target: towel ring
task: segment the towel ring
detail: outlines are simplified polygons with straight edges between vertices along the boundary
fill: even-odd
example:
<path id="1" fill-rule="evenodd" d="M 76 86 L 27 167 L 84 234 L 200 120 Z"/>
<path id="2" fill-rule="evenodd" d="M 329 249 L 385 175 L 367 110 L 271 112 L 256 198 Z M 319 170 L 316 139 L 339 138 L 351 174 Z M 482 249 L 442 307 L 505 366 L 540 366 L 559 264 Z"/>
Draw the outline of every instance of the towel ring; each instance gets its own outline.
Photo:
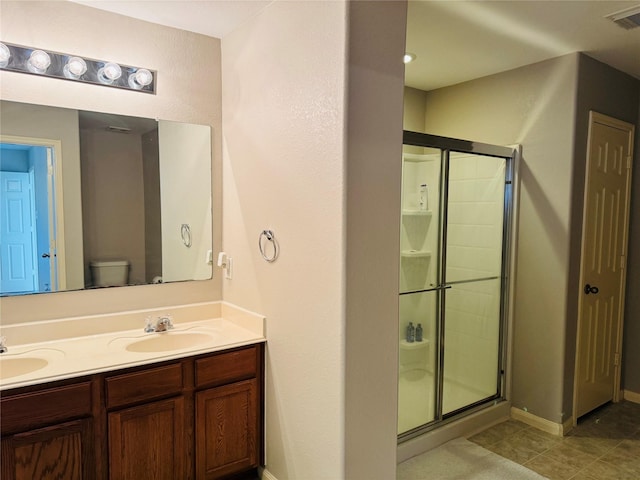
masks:
<path id="1" fill-rule="evenodd" d="M 182 224 L 181 227 L 181 237 L 184 244 L 189 249 L 192 245 L 192 238 L 190 226 L 189 224 Z"/>
<path id="2" fill-rule="evenodd" d="M 260 252 L 263 259 L 269 263 L 273 263 L 277 258 L 279 253 L 278 244 L 275 238 L 274 233 L 270 230 L 263 230 L 260 235 L 258 243 Z M 265 247 L 267 242 L 270 242 L 272 245 L 273 251 L 271 255 L 267 255 L 265 252 Z"/>

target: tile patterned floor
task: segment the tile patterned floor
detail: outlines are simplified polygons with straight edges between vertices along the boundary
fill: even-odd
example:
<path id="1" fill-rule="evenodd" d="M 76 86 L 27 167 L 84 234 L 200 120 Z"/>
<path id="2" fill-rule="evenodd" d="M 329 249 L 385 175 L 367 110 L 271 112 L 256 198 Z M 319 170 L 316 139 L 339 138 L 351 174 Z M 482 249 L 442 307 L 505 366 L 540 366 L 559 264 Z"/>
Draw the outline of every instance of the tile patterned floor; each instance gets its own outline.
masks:
<path id="1" fill-rule="evenodd" d="M 518 421 L 510 420 L 492 427 L 473 436 L 469 440 L 500 455 L 525 466 L 552 480 L 640 480 L 640 405 L 626 401 L 619 403 L 606 405 L 583 417 L 577 426 L 565 437 L 557 437 L 543 432 Z"/>

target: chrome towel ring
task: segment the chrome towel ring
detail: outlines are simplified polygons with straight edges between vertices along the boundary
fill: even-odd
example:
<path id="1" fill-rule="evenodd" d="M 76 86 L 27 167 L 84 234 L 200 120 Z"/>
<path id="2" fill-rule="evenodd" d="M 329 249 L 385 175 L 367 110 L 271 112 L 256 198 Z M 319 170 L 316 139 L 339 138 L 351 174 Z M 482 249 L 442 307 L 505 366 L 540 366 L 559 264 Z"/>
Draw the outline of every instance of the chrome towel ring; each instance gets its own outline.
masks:
<path id="1" fill-rule="evenodd" d="M 266 262 L 272 263 L 278 258 L 279 252 L 278 244 L 274 234 L 271 230 L 263 230 L 260 235 L 258 243 L 261 256 Z M 269 242 L 272 246 L 272 250 L 270 256 L 266 251 L 266 247 Z"/>
<path id="2" fill-rule="evenodd" d="M 184 244 L 189 249 L 192 245 L 192 238 L 190 226 L 189 224 L 182 224 L 181 227 L 181 237 Z"/>

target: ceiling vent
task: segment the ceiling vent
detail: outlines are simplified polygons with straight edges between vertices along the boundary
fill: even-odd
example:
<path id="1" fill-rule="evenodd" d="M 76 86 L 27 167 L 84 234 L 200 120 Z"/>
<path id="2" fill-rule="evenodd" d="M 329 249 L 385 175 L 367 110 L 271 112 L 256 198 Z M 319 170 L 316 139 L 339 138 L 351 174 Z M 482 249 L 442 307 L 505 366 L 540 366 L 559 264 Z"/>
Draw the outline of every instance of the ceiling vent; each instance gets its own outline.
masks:
<path id="1" fill-rule="evenodd" d="M 109 131 L 117 133 L 129 134 L 131 132 L 131 128 L 114 126 L 108 126 L 107 129 Z"/>
<path id="2" fill-rule="evenodd" d="M 635 28 L 640 27 L 640 5 L 633 7 L 629 8 L 610 14 L 605 17 L 611 20 L 619 26 L 628 30 Z"/>

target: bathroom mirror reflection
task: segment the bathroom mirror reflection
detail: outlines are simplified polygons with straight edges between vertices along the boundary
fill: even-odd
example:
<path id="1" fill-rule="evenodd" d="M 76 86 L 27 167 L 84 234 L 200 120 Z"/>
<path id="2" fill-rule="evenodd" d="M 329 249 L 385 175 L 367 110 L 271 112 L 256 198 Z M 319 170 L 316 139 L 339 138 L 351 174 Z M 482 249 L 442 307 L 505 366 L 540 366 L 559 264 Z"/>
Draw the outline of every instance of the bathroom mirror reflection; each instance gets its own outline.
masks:
<path id="1" fill-rule="evenodd" d="M 12 102 L 1 101 L 0 109 L 0 296 L 167 282 L 210 279 L 212 274 L 211 130 L 208 126 Z"/>

